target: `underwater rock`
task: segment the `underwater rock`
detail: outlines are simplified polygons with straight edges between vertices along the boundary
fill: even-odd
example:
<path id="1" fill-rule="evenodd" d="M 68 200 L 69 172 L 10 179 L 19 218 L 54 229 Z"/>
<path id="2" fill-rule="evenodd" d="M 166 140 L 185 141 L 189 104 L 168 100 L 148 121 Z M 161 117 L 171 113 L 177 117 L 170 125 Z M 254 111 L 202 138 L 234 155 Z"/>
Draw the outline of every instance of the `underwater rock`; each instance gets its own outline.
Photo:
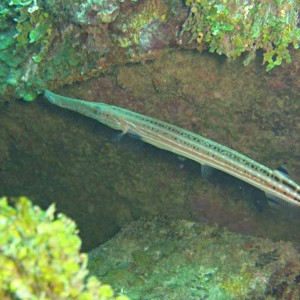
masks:
<path id="1" fill-rule="evenodd" d="M 168 50 L 172 41 L 174 47 L 179 24 L 186 17 L 186 8 L 177 10 L 178 7 L 182 8 L 184 4 L 174 0 L 165 2 L 161 0 L 134 1 L 104 0 L 68 1 L 51 0 L 47 1 L 5 1 L 0 6 L 0 60 L 1 64 L 0 79 L 0 92 L 2 96 L 0 102 L 18 98 L 28 101 L 34 100 L 41 92 L 47 88 L 53 89 L 64 85 L 94 77 L 105 72 L 112 66 L 129 62 L 138 62 L 156 58 L 162 54 L 162 50 Z"/>
<path id="2" fill-rule="evenodd" d="M 100 278 L 103 282 L 110 281 L 116 289 L 123 292 L 132 299 L 230 299 L 299 299 L 300 293 L 300 265 L 299 252 L 289 243 L 277 242 L 248 235 L 237 234 L 218 227 L 199 224 L 184 220 L 157 217 L 150 219 L 142 219 L 127 226 L 116 236 L 112 239 L 89 253 L 89 269 L 92 274 Z"/>
<path id="3" fill-rule="evenodd" d="M 268 70 L 291 60 L 289 45 L 296 49 L 299 47 L 300 31 L 298 18 L 299 10 L 299 3 L 286 0 L 275 3 L 269 0 L 262 3 L 256 0 L 240 1 L 196 1 L 188 0 L 184 3 L 177 0 L 147 0 L 143 1 L 123 0 L 63 0 L 29 1 L 5 1 L 0 4 L 0 59 L 1 63 L 0 84 L 1 101 L 19 98 L 29 101 L 34 100 L 44 89 L 55 89 L 64 85 L 89 79 L 104 73 L 114 66 L 134 62 L 142 62 L 155 59 L 172 49 L 185 48 L 197 49 L 201 52 L 208 49 L 219 54 L 225 54 L 229 59 L 233 59 L 245 52 L 249 55 L 244 61 L 246 65 L 255 57 L 257 48 L 264 51 L 263 58 Z"/>

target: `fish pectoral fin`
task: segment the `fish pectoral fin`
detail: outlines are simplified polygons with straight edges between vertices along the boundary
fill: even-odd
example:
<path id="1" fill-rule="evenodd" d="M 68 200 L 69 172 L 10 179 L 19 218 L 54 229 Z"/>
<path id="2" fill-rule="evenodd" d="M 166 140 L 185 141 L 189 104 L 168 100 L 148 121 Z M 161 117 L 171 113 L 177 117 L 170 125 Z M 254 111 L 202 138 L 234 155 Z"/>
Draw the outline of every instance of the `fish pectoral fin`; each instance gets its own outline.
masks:
<path id="1" fill-rule="evenodd" d="M 215 171 L 215 168 L 212 167 L 208 165 L 202 164 L 201 167 L 201 176 L 205 178 L 207 178 L 211 176 Z"/>
<path id="2" fill-rule="evenodd" d="M 123 132 L 119 132 L 115 134 L 112 139 L 114 143 L 115 142 L 120 142 L 123 137 L 125 134 Z"/>

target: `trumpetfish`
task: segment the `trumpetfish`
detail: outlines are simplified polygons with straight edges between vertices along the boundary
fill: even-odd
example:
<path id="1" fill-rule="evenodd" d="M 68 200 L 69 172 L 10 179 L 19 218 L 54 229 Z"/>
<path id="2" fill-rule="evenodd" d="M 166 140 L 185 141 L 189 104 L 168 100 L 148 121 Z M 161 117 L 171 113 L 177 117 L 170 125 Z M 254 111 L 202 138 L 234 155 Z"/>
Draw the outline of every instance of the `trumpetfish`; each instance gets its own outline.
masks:
<path id="1" fill-rule="evenodd" d="M 122 108 L 110 105 L 104 103 L 92 102 L 62 96 L 47 90 L 43 93 L 49 101 L 57 106 L 77 112 L 94 119 L 112 128 L 138 137 L 143 141 L 152 145 L 198 162 L 205 168 L 214 168 L 222 171 L 248 183 L 261 190 L 276 204 L 282 204 L 288 206 L 300 206 L 300 186 L 285 174 L 279 170 L 273 170 L 236 151 L 211 140 L 169 123 Z"/>

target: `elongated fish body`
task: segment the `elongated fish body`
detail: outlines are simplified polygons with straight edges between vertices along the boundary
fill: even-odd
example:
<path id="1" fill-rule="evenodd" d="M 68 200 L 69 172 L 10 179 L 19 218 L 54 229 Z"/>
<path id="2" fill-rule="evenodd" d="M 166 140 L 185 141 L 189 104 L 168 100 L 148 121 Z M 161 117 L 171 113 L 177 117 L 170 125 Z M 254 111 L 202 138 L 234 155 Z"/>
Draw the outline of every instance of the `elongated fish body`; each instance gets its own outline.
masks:
<path id="1" fill-rule="evenodd" d="M 274 198 L 277 198 L 290 204 L 300 206 L 300 186 L 277 170 L 272 170 L 249 158 L 229 148 L 189 131 L 162 121 L 118 107 L 102 103 L 84 101 L 67 97 L 61 96 L 46 90 L 44 95 L 49 101 L 58 106 L 75 111 L 94 119 L 114 129 L 138 136 L 141 140 L 157 147 L 191 159 L 203 165 L 212 167 L 227 173 L 248 183 L 258 188 Z"/>

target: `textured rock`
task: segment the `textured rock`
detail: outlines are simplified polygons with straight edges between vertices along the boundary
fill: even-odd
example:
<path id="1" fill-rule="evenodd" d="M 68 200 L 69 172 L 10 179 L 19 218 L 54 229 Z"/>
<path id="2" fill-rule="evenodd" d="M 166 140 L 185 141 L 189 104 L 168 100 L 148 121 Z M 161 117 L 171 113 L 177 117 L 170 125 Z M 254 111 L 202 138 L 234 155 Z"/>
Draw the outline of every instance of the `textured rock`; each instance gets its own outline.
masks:
<path id="1" fill-rule="evenodd" d="M 186 220 L 156 218 L 148 220 L 144 219 L 133 223 L 124 228 L 116 237 L 90 252 L 89 257 L 89 270 L 104 282 L 113 282 L 116 289 L 128 295 L 132 300 L 139 299 L 166 299 L 171 300 L 190 299 L 298 299 L 300 295 L 300 265 L 299 254 L 291 244 L 279 242 L 275 243 L 269 240 L 246 235 L 237 234 L 217 227 L 193 223 Z"/>

